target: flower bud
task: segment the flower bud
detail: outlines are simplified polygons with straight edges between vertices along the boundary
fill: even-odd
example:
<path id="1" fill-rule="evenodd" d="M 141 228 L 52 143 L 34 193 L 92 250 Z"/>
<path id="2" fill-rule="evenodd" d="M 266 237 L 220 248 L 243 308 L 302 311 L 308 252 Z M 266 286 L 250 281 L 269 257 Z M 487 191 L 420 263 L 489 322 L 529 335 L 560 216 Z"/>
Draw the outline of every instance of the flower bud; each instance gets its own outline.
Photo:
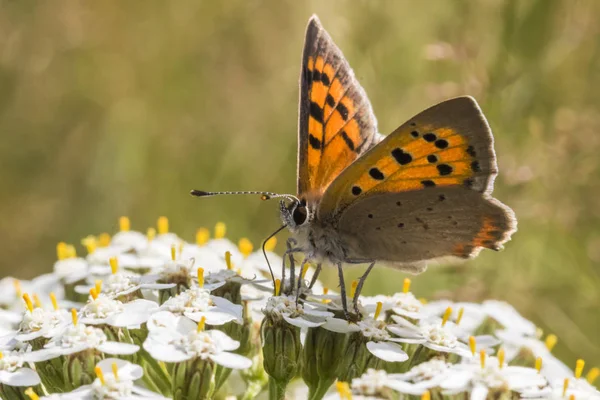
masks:
<path id="1" fill-rule="evenodd" d="M 330 331 L 320 327 L 316 327 L 308 330 L 304 345 L 302 356 L 303 366 L 302 377 L 309 388 L 309 398 L 322 398 L 325 393 L 335 380 L 337 371 L 341 361 L 346 353 L 349 337 L 348 333 L 339 333 Z"/>
<path id="2" fill-rule="evenodd" d="M 355 378 L 360 376 L 370 368 L 379 369 L 383 362 L 383 361 L 376 357 L 367 349 L 366 344 L 369 340 L 359 332 L 350 334 L 344 355 L 340 360 L 336 375 L 338 380 L 344 382 L 350 382 Z"/>
<path id="3" fill-rule="evenodd" d="M 273 318 L 273 316 L 267 315 L 263 321 L 261 329 L 263 341 L 264 369 L 271 378 L 270 385 L 276 385 L 270 390 L 277 390 L 278 393 L 284 392 L 288 382 L 298 374 L 301 363 L 301 355 L 302 347 L 300 339 L 300 329 L 286 322 L 285 320 Z"/>
<path id="4" fill-rule="evenodd" d="M 206 400 L 211 399 L 215 390 L 214 375 L 214 363 L 209 360 L 203 360 L 199 357 L 185 362 L 175 363 L 172 372 L 173 383 L 172 394 L 174 399 L 190 399 Z"/>

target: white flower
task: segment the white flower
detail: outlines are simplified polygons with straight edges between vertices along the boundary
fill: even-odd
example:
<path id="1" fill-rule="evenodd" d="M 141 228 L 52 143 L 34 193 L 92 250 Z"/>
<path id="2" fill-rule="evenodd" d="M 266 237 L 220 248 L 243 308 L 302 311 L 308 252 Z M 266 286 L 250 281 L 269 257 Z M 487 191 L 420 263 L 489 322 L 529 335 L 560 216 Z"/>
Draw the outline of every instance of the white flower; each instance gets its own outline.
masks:
<path id="1" fill-rule="evenodd" d="M 493 300 L 487 300 L 482 303 L 484 312 L 490 317 L 494 319 L 502 325 L 506 329 L 524 335 L 535 337 L 537 330 L 535 324 L 521 316 L 515 308 L 509 304 L 505 302 Z"/>
<path id="2" fill-rule="evenodd" d="M 71 316 L 69 312 L 64 309 L 52 310 L 48 310 L 38 307 L 31 311 L 27 310 L 23 316 L 19 328 L 19 332 L 14 338 L 20 341 L 27 341 L 35 339 L 42 336 L 48 338 L 54 336 L 60 332 L 71 323 Z"/>
<path id="3" fill-rule="evenodd" d="M 240 324 L 243 322 L 242 317 L 243 307 L 232 303 L 228 300 L 220 297 L 210 295 L 210 290 L 199 287 L 193 287 L 183 292 L 176 296 L 169 298 L 166 302 L 161 305 L 160 309 L 178 314 L 182 314 L 194 321 L 198 322 L 204 317 L 208 325 L 222 325 L 231 321 L 235 321 Z"/>
<path id="4" fill-rule="evenodd" d="M 78 396 L 77 399 L 90 400 L 102 399 L 113 400 L 125 400 L 166 399 L 166 398 L 144 388 L 134 385 L 134 381 L 140 379 L 143 375 L 143 369 L 139 366 L 126 361 L 114 358 L 109 358 L 99 362 L 97 366 L 101 371 L 102 379 L 96 378 L 92 384 L 82 386 L 67 395 Z M 68 400 L 76 397 L 67 397 Z"/>
<path id="5" fill-rule="evenodd" d="M 142 289 L 153 290 L 160 290 L 169 289 L 177 285 L 173 283 L 156 283 L 160 276 L 155 275 L 146 275 L 142 276 L 136 275 L 130 272 L 124 272 L 118 271 L 109 275 L 102 281 L 102 292 L 111 297 L 118 297 L 130 294 Z M 93 286 L 92 284 L 85 286 L 78 286 L 74 289 L 81 294 L 87 294 Z"/>
<path id="6" fill-rule="evenodd" d="M 457 321 L 460 312 L 462 314 L 459 324 L 456 324 L 463 333 L 464 335 L 469 336 L 483 323 L 487 315 L 482 305 L 481 304 L 465 302 L 454 303 L 446 300 L 440 300 L 427 303 L 423 307 L 423 314 L 424 318 L 433 317 L 441 317 L 448 308 L 451 307 L 452 313 L 448 321 L 449 325 L 453 321 Z"/>
<path id="7" fill-rule="evenodd" d="M 156 329 L 151 331 L 143 346 L 155 359 L 166 362 L 182 362 L 196 358 L 209 359 L 220 365 L 228 368 L 241 369 L 249 368 L 252 364 L 250 359 L 231 352 L 239 347 L 240 343 L 232 339 L 224 333 L 218 330 L 198 331 L 196 324 L 188 319 L 181 318 L 177 326 L 170 329 Z"/>
<path id="8" fill-rule="evenodd" d="M 390 380 L 387 373 L 384 371 L 380 371 L 373 369 L 368 369 L 363 375 L 358 378 L 353 379 L 351 385 L 352 391 L 355 393 L 365 395 L 376 395 L 381 392 L 387 387 Z"/>
<path id="9" fill-rule="evenodd" d="M 582 378 L 568 378 L 567 386 L 565 391 L 565 379 L 559 379 L 551 380 L 549 385 L 544 387 L 531 389 L 521 392 L 522 397 L 528 399 L 539 399 L 552 400 L 567 399 L 574 395 L 574 399 L 600 400 L 600 392 L 591 384 L 586 380 Z"/>
<path id="10" fill-rule="evenodd" d="M 368 312 L 373 312 L 378 302 L 382 302 L 382 311 L 385 312 L 389 310 L 396 314 L 407 318 L 416 319 L 422 318 L 421 310 L 423 305 L 413 294 L 412 292 L 399 292 L 401 293 L 396 293 L 392 296 L 379 295 L 372 297 L 361 297 L 361 301 L 363 305 Z"/>
<path id="11" fill-rule="evenodd" d="M 407 343 L 418 343 L 434 351 L 449 353 L 454 353 L 464 357 L 471 357 L 472 354 L 467 345 L 460 342 L 456 336 L 440 322 L 427 320 L 421 321 L 420 325 L 417 326 L 402 318 L 397 316 L 391 316 L 397 324 L 388 326 L 388 330 L 398 336 L 397 341 Z"/>
<path id="12" fill-rule="evenodd" d="M 266 315 L 277 320 L 283 319 L 290 324 L 302 328 L 309 328 L 323 325 L 328 317 L 333 317 L 334 314 L 328 311 L 322 311 L 309 304 L 296 303 L 296 296 L 271 296 L 262 312 Z"/>
<path id="13" fill-rule="evenodd" d="M 448 363 L 441 359 L 435 358 L 417 365 L 409 371 L 405 373 L 389 375 L 388 387 L 405 394 L 420 395 L 425 391 L 437 386 L 448 377 L 452 364 Z"/>
<path id="14" fill-rule="evenodd" d="M 345 320 L 334 318 L 328 318 L 326 322 L 322 327 L 328 330 L 339 333 L 344 333 L 359 332 L 368 340 L 366 346 L 369 352 L 382 360 L 392 362 L 402 362 L 407 360 L 408 356 L 404 351 L 401 346 L 396 343 L 400 339 L 392 338 L 387 330 L 387 326 L 384 321 L 379 321 L 373 318 L 368 317 L 356 323 L 351 323 Z"/>
<path id="15" fill-rule="evenodd" d="M 81 323 L 67 327 L 59 336 L 52 338 L 50 342 L 45 345 L 43 349 L 31 352 L 26 355 L 27 360 L 33 362 L 44 361 L 64 355 L 68 355 L 91 349 L 95 349 L 104 353 L 120 355 L 130 355 L 140 350 L 138 345 L 109 341 L 101 329 Z"/>
<path id="16" fill-rule="evenodd" d="M 40 379 L 37 373 L 31 369 L 23 366 L 26 360 L 21 352 L 5 352 L 0 354 L 0 383 L 10 386 L 17 386 L 21 387 L 25 386 L 34 386 L 40 384 Z"/>
<path id="17" fill-rule="evenodd" d="M 132 250 L 138 252 L 144 249 L 148 244 L 148 239 L 146 235 L 140 232 L 136 231 L 128 231 L 121 231 L 117 233 L 113 236 L 110 244 L 113 246 L 124 249 L 125 252 Z"/>
<path id="18" fill-rule="evenodd" d="M 63 280 L 68 284 L 73 283 L 86 278 L 88 274 L 88 264 L 86 260 L 82 258 L 66 258 L 61 260 L 56 261 L 53 268 L 55 275 L 59 278 Z"/>
<path id="19" fill-rule="evenodd" d="M 479 360 L 473 358 L 466 363 L 456 364 L 452 366 L 450 375 L 438 385 L 449 394 L 454 394 L 464 392 L 471 392 L 471 399 L 476 400 L 484 400 L 490 390 L 508 390 L 517 392 L 526 391 L 547 385 L 546 379 L 534 369 L 530 368 L 514 366 L 508 366 L 503 362 L 501 366 L 497 357 L 484 357 L 484 364 Z"/>
<path id="20" fill-rule="evenodd" d="M 152 313 L 158 309 L 158 304 L 152 301 L 141 299 L 134 300 L 125 304 L 104 294 L 100 294 L 95 299 L 90 297 L 88 302 L 80 311 L 80 321 L 85 324 L 94 325 L 101 324 L 105 324 L 117 327 L 127 327 L 134 328 L 146 322 Z"/>
<path id="21" fill-rule="evenodd" d="M 518 331 L 504 330 L 499 330 L 494 334 L 502 341 L 506 354 L 506 359 L 510 361 L 516 357 L 522 349 L 529 349 L 535 358 L 542 358 L 542 364 L 541 373 L 549 380 L 558 380 L 573 376 L 573 371 L 561 361 L 555 357 L 543 342 L 535 338 L 524 336 Z"/>

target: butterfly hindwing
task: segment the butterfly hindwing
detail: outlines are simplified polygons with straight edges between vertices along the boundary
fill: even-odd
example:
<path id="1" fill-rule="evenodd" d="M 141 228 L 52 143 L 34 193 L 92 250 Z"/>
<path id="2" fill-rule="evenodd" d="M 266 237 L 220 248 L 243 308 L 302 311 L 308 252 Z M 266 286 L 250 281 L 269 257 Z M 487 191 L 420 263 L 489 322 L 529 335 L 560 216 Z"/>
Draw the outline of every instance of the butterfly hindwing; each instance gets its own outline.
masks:
<path id="1" fill-rule="evenodd" d="M 405 264 L 413 264 L 423 260 L 452 256 L 460 258 L 467 258 L 475 256 L 481 248 L 500 249 L 502 244 L 508 240 L 517 225 L 512 211 L 494 199 L 486 199 L 482 194 L 459 185 L 457 186 L 435 187 L 420 191 L 372 195 L 354 203 L 341 214 L 338 227 L 343 236 L 350 238 L 347 256 L 351 259 L 372 259 L 392 263 L 400 263 L 399 267 L 405 269 Z"/>
<path id="2" fill-rule="evenodd" d="M 475 100 L 469 97 L 459 97 L 439 104 L 415 116 L 363 155 L 340 175 L 327 189 L 318 209 L 318 219 L 335 223 L 342 236 L 348 237 L 348 258 L 375 259 L 405 263 L 451 255 L 465 258 L 476 254 L 481 247 L 497 249 L 508 239 L 516 224 L 512 211 L 490 196 L 497 171 L 491 131 Z"/>
<path id="3" fill-rule="evenodd" d="M 299 139 L 298 160 L 298 196 L 310 194 L 320 196 L 331 182 L 349 165 L 374 144 L 376 136 L 376 121 L 366 94 L 356 79 L 350 67 L 341 52 L 321 25 L 317 17 L 313 16 L 310 20 L 307 28 L 300 81 Z"/>

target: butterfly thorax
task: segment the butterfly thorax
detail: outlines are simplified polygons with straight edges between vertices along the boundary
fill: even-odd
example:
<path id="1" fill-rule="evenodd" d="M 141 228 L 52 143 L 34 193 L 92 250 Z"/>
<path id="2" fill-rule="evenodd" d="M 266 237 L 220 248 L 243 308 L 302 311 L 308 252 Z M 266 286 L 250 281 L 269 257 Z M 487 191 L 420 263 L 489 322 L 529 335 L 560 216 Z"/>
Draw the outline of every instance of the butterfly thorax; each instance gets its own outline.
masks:
<path id="1" fill-rule="evenodd" d="M 322 221 L 317 218 L 314 208 L 306 205 L 306 203 L 301 203 L 288 206 L 282 205 L 280 209 L 282 221 L 287 226 L 296 242 L 296 247 L 302 250 L 308 258 L 317 261 L 328 261 L 332 263 L 345 262 L 347 258 L 347 250 L 348 238 L 342 238 L 338 230 L 331 222 Z"/>

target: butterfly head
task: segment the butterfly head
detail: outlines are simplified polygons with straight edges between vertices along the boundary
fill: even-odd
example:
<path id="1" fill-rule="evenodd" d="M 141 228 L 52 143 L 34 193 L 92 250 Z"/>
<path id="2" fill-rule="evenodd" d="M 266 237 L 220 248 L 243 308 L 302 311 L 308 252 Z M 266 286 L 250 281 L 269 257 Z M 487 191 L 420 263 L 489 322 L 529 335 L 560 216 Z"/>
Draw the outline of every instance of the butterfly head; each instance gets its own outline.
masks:
<path id="1" fill-rule="evenodd" d="M 303 199 L 298 201 L 297 199 L 289 203 L 284 200 L 280 200 L 280 210 L 281 218 L 283 222 L 290 230 L 294 231 L 300 227 L 308 223 L 310 219 L 310 215 L 309 211 L 307 207 L 306 200 Z"/>

